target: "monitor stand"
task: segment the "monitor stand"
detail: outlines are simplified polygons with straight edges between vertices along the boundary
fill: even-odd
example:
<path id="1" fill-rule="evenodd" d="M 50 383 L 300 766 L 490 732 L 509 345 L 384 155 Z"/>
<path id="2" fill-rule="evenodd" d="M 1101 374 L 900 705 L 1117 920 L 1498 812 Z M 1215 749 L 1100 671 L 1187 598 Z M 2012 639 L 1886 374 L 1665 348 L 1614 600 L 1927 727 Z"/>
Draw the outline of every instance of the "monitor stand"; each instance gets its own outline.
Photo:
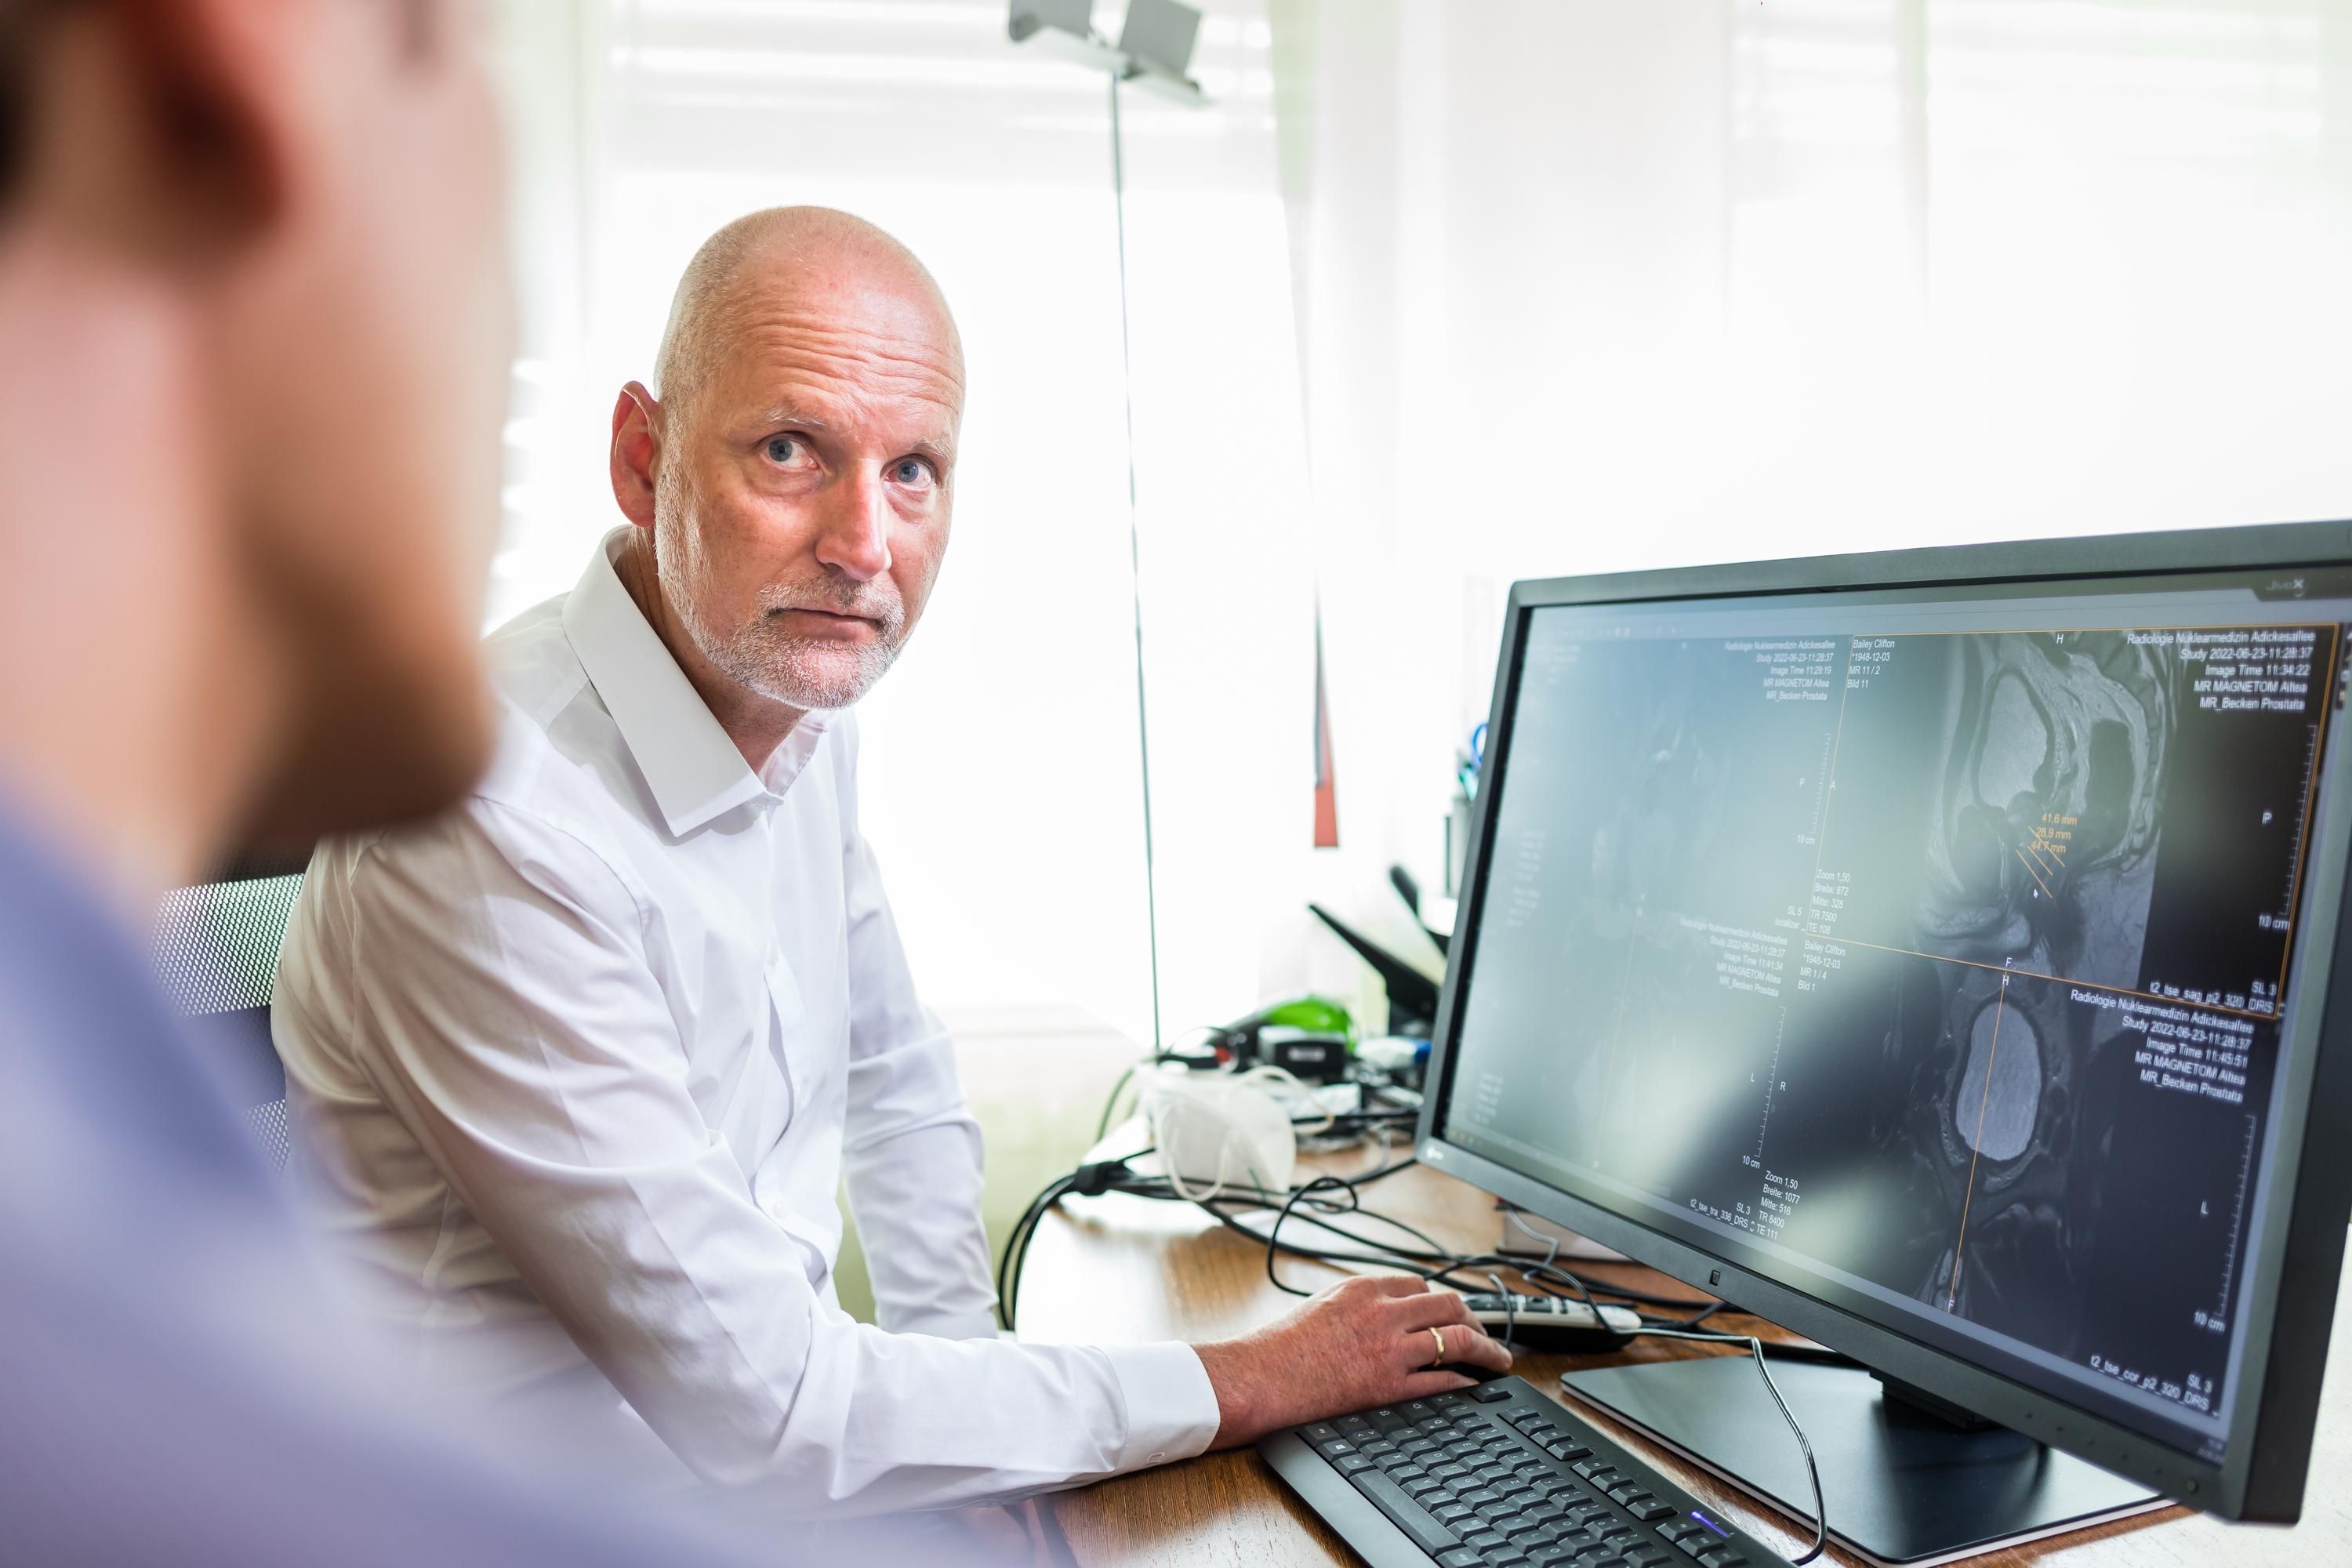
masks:
<path id="1" fill-rule="evenodd" d="M 1921 1568 L 2168 1506 L 2144 1488 L 2000 1426 L 1967 1429 L 1884 1391 L 1869 1373 L 1859 1368 L 1775 1358 L 1772 1376 L 1815 1450 L 1832 1539 L 1873 1563 Z M 1672 1361 L 1564 1373 L 1561 1389 L 1797 1520 L 1811 1519 L 1811 1494 L 1801 1452 L 1748 1357 L 1741 1355 Z"/>

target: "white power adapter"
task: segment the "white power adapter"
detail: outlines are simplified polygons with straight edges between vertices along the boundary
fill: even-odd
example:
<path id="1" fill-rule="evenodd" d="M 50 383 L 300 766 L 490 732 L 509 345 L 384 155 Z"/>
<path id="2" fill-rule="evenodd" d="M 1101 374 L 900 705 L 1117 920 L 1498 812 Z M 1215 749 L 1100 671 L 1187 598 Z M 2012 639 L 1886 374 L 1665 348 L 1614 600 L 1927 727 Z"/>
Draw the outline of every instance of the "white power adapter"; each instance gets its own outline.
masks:
<path id="1" fill-rule="evenodd" d="M 1282 1069 L 1260 1068 L 1240 1075 L 1185 1071 L 1156 1074 L 1147 1081 L 1142 1099 L 1160 1159 L 1179 1195 L 1190 1198 L 1213 1196 L 1231 1183 L 1278 1193 L 1290 1188 L 1296 1167 L 1297 1136 L 1289 1109 L 1271 1092 L 1274 1084 L 1287 1079 L 1291 1088 L 1304 1089 Z M 1206 1191 L 1190 1192 L 1187 1184 L 1200 1184 Z"/>

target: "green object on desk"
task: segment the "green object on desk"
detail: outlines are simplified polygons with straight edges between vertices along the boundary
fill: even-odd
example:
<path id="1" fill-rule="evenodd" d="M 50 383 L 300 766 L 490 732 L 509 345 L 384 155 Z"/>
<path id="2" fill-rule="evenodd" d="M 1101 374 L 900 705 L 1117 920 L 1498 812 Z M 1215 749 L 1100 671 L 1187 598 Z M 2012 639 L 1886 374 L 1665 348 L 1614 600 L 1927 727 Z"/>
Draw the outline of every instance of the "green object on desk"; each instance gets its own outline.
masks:
<path id="1" fill-rule="evenodd" d="M 1352 1052 L 1359 1037 L 1357 1026 L 1348 1009 L 1329 999 L 1309 995 L 1273 1005 L 1257 1016 L 1260 1024 L 1297 1028 L 1311 1034 L 1344 1038 Z"/>

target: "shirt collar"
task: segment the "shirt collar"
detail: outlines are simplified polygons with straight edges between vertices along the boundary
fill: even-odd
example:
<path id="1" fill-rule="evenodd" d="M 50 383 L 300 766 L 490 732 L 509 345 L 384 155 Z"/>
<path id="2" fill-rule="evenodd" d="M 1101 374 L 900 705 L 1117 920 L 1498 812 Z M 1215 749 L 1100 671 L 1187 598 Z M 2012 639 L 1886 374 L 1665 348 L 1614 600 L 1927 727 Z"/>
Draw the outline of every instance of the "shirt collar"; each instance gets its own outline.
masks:
<path id="1" fill-rule="evenodd" d="M 631 530 L 625 524 L 604 536 L 564 605 L 562 621 L 570 644 L 655 797 L 672 837 L 683 837 L 724 813 L 770 793 L 708 708 L 619 579 L 613 560 Z"/>

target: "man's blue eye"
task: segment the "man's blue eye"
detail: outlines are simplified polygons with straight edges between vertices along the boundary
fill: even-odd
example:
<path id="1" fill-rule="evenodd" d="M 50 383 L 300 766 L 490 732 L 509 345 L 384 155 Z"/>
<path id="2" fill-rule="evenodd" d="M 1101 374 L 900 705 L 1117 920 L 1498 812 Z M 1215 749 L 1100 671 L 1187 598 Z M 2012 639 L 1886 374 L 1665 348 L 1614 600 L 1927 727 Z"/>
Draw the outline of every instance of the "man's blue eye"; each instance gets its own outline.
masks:
<path id="1" fill-rule="evenodd" d="M 896 476 L 899 483 L 910 485 L 920 483 L 928 476 L 928 467 L 919 459 L 907 458 L 900 460 L 896 468 Z"/>
<path id="2" fill-rule="evenodd" d="M 781 464 L 789 462 L 798 455 L 800 444 L 796 438 L 785 436 L 771 437 L 767 444 L 767 454 L 771 460 Z"/>

